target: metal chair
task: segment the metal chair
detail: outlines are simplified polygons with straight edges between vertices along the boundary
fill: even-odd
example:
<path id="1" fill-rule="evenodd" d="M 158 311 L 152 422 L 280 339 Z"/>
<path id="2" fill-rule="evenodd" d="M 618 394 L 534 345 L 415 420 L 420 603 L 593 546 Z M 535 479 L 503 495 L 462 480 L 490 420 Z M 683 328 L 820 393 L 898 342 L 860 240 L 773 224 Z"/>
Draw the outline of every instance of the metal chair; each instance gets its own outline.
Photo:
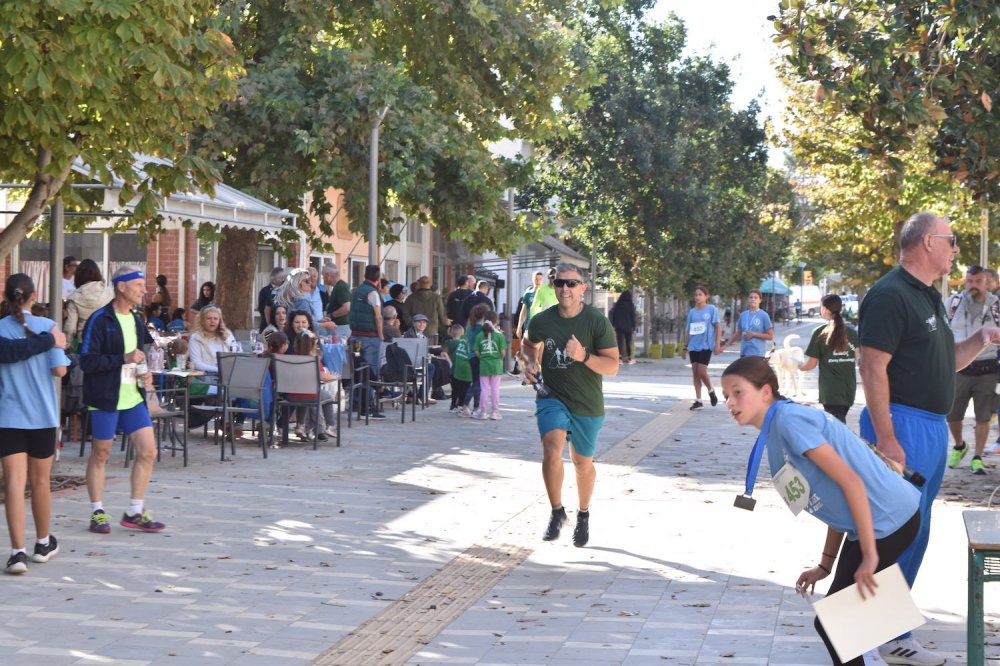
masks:
<path id="1" fill-rule="evenodd" d="M 369 385 L 378 388 L 394 388 L 399 390 L 399 396 L 380 399 L 379 403 L 387 401 L 400 404 L 401 423 L 405 423 L 405 399 L 407 388 L 412 389 L 413 395 L 417 395 L 417 373 L 411 363 L 403 367 L 403 375 L 400 379 L 392 381 L 381 378 L 377 380 L 369 380 Z M 380 355 L 381 360 L 386 357 L 386 348 L 396 344 L 383 342 Z M 415 421 L 416 400 L 413 401 L 411 421 Z"/>
<path id="2" fill-rule="evenodd" d="M 394 343 L 407 352 L 413 369 L 416 376 L 415 381 L 419 382 L 420 390 L 419 400 L 422 408 L 426 408 L 429 391 L 427 379 L 429 375 L 427 371 L 427 360 L 428 340 L 424 338 L 412 338 L 398 337 L 393 339 Z M 414 402 L 417 402 L 417 392 L 414 391 Z"/>
<path id="3" fill-rule="evenodd" d="M 264 399 L 264 387 L 270 366 L 270 359 L 257 357 L 253 355 L 219 352 L 217 356 L 220 373 L 220 390 L 223 423 L 229 425 L 231 414 L 248 414 L 258 421 L 257 433 L 263 456 L 267 458 L 268 440 L 264 425 L 266 421 Z M 237 407 L 236 400 L 257 400 L 257 407 Z M 228 428 L 231 441 L 231 451 L 235 454 L 235 434 L 232 428 Z M 220 459 L 224 461 L 224 440 L 220 452 Z"/>
<path id="4" fill-rule="evenodd" d="M 274 398 L 272 406 L 269 432 L 273 432 L 276 417 L 280 409 L 286 410 L 282 431 L 282 443 L 287 445 L 289 428 L 287 410 L 293 407 L 315 407 L 319 413 L 323 405 L 333 403 L 335 398 L 323 399 L 320 393 L 321 386 L 319 358 L 314 356 L 280 354 L 272 356 L 272 373 L 274 381 Z M 318 447 L 318 427 L 313 432 L 313 447 L 315 451 Z M 292 396 L 291 393 L 311 395 L 316 397 L 303 398 Z M 341 445 L 338 438 L 337 446 Z"/>

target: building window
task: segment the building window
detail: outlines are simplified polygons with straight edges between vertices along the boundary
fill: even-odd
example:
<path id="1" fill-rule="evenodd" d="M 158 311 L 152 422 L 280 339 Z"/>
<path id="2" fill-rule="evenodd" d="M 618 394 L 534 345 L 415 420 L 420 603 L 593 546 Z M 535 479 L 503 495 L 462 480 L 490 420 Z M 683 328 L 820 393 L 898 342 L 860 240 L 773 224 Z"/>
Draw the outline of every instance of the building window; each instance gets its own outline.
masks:
<path id="1" fill-rule="evenodd" d="M 147 259 L 147 250 L 145 245 L 140 245 L 138 234 L 115 234 L 109 237 L 109 248 L 108 277 L 114 274 L 117 269 L 126 265 L 136 266 L 145 271 Z"/>
<path id="2" fill-rule="evenodd" d="M 423 229 L 421 224 L 415 219 L 409 219 L 406 224 L 406 241 L 414 243 L 421 243 L 423 239 Z"/>
<path id="3" fill-rule="evenodd" d="M 356 287 L 364 282 L 364 271 L 367 264 L 367 261 L 363 259 L 359 259 L 351 258 L 351 283 L 352 287 Z"/>
<path id="4" fill-rule="evenodd" d="M 406 285 L 409 289 L 409 285 L 415 283 L 419 277 L 420 265 L 408 264 L 406 270 Z"/>
<path id="5" fill-rule="evenodd" d="M 399 265 L 398 261 L 387 260 L 385 263 L 385 278 L 391 281 L 398 282 L 399 278 Z"/>
<path id="6" fill-rule="evenodd" d="M 198 285 L 200 290 L 200 285 L 210 281 L 214 282 L 215 271 L 216 267 L 217 245 L 215 242 L 199 241 Z"/>

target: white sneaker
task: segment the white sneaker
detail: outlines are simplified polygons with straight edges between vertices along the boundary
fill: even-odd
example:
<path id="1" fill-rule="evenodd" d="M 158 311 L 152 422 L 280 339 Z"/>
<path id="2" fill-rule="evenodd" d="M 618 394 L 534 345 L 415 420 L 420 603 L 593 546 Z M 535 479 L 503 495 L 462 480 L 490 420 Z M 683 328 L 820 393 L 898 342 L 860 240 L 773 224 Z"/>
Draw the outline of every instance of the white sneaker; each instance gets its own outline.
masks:
<path id="1" fill-rule="evenodd" d="M 878 648 L 864 653 L 863 658 L 865 666 L 885 666 L 886 664 L 879 653 Z"/>
<path id="2" fill-rule="evenodd" d="M 890 641 L 878 648 L 881 657 L 888 664 L 897 664 L 915 666 L 942 666 L 946 660 L 937 654 L 924 648 L 913 636 L 908 638 Z"/>
<path id="3" fill-rule="evenodd" d="M 328 426 L 325 431 L 325 433 L 328 437 L 332 438 L 336 438 L 337 436 L 337 431 L 335 427 L 333 426 Z"/>

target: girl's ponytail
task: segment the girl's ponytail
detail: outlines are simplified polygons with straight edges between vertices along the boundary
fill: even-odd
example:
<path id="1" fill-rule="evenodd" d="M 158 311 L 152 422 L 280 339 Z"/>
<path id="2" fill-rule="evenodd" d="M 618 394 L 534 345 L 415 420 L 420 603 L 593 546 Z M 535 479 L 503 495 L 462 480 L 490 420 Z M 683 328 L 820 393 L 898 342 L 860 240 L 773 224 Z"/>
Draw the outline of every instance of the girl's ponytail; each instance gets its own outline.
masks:
<path id="1" fill-rule="evenodd" d="M 24 318 L 24 304 L 28 302 L 35 293 L 35 287 L 31 278 L 27 274 L 19 273 L 10 276 L 7 280 L 5 290 L 5 298 L 8 305 L 8 311 L 22 326 L 27 336 L 35 336 L 34 332 L 29 329 Z"/>

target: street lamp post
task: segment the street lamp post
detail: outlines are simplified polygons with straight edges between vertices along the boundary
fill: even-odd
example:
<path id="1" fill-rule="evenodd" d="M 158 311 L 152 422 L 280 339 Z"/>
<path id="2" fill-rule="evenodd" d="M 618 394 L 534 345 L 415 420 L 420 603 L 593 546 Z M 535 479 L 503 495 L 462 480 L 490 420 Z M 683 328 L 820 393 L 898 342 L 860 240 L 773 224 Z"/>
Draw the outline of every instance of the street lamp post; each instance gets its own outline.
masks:
<path id="1" fill-rule="evenodd" d="M 804 309 L 804 269 L 807 263 L 803 262 L 799 262 L 798 266 L 800 269 L 800 298 L 799 300 L 800 304 L 799 313 Z"/>

